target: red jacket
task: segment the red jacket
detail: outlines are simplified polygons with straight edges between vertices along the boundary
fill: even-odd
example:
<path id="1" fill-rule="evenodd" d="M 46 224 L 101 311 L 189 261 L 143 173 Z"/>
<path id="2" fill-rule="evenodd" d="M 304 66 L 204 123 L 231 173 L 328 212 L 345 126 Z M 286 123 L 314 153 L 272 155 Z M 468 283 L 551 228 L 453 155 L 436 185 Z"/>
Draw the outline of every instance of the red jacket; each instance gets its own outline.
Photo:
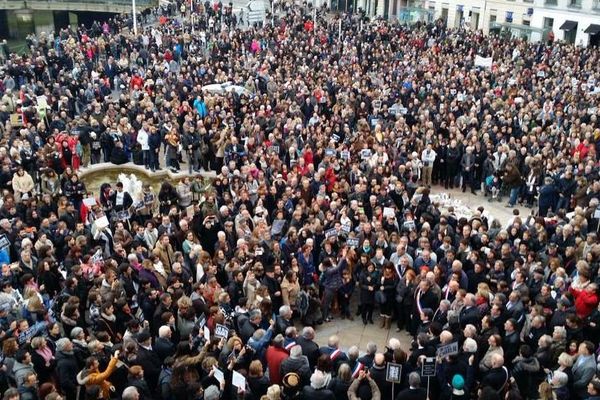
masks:
<path id="1" fill-rule="evenodd" d="M 581 318 L 587 318 L 594 310 L 597 306 L 599 301 L 596 293 L 592 293 L 585 290 L 579 290 L 572 288 L 570 290 L 575 298 L 575 302 L 576 314 Z"/>
<path id="2" fill-rule="evenodd" d="M 282 382 L 282 378 L 280 375 L 280 367 L 283 361 L 287 359 L 289 355 L 285 349 L 272 346 L 268 346 L 265 356 L 269 371 L 270 380 L 271 384 L 276 384 L 280 385 Z"/>

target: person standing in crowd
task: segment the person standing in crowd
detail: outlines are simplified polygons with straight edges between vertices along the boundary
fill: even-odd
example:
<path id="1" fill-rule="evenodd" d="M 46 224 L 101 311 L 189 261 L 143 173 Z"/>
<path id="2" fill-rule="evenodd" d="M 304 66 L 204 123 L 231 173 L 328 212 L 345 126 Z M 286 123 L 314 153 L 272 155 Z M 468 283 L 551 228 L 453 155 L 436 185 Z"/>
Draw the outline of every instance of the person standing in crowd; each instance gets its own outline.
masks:
<path id="1" fill-rule="evenodd" d="M 163 4 L 149 13 L 159 16 L 158 24 L 144 25 L 148 11 L 143 9 L 138 34 L 130 30 L 130 16 L 61 29 L 53 36 L 29 35 L 29 53 L 7 54 L 0 76 L 0 289 L 0 387 L 6 400 L 145 399 L 425 399 L 598 399 L 599 247 L 598 234 L 600 114 L 597 108 L 599 49 L 552 42 L 533 43 L 444 26 L 442 19 L 413 26 L 366 18 L 361 10 L 335 15 L 307 4 L 279 6 L 273 23 L 242 30 L 234 22 L 232 5 L 194 3 L 194 13 L 187 4 Z M 88 168 L 129 170 L 132 162 L 154 173 L 166 164 L 156 199 L 144 179 L 140 187 L 102 175 L 99 190 L 89 178 Z M 368 334 L 376 311 L 389 344 L 385 349 L 348 339 L 355 306 Z M 509 195 L 509 213 L 483 205 L 482 198 Z M 492 69 L 478 67 L 475 56 L 495 53 Z M 430 365 L 437 373 L 426 382 L 421 373 Z M 323 339 L 331 328 L 342 333 Z M 400 334 L 388 332 L 394 320 Z M 521 202 L 532 208 L 525 214 Z"/>

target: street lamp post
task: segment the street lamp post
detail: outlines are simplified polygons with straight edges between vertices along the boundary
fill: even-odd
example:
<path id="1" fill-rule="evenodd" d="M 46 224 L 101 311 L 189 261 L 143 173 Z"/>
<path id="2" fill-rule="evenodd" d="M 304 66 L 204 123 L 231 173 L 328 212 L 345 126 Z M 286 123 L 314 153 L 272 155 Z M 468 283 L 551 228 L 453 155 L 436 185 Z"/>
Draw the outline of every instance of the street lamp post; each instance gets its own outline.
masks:
<path id="1" fill-rule="evenodd" d="M 132 0 L 132 11 L 133 23 L 133 27 L 134 35 L 138 36 L 137 35 L 138 33 L 137 28 L 137 24 L 136 5 L 136 0 Z"/>

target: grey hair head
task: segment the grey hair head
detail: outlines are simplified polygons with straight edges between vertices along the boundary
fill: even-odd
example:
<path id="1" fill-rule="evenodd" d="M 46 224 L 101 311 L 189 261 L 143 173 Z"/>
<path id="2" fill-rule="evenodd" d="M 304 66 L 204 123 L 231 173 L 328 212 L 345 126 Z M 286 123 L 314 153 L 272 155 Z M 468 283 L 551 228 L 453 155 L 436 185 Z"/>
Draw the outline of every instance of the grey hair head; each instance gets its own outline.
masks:
<path id="1" fill-rule="evenodd" d="M 290 355 L 291 357 L 296 358 L 300 357 L 302 354 L 302 347 L 299 345 L 294 345 L 290 350 Z"/>
<path id="2" fill-rule="evenodd" d="M 292 311 L 289 305 L 284 305 L 279 308 L 279 314 L 282 318 L 283 317 L 287 315 L 292 312 Z"/>
<path id="3" fill-rule="evenodd" d="M 255 341 L 259 341 L 263 338 L 265 334 L 265 330 L 263 329 L 257 329 L 254 333 L 252 337 Z"/>
<path id="4" fill-rule="evenodd" d="M 62 338 L 56 341 L 56 350 L 59 351 L 63 351 L 67 345 L 71 343 L 70 339 L 66 338 Z"/>
<path id="5" fill-rule="evenodd" d="M 315 332 L 313 328 L 311 327 L 304 327 L 302 331 L 302 335 L 305 339 L 310 340 L 314 339 L 315 335 Z"/>
<path id="6" fill-rule="evenodd" d="M 377 351 L 377 344 L 374 342 L 368 342 L 366 348 L 368 354 L 375 354 Z"/>
<path id="7" fill-rule="evenodd" d="M 419 373 L 415 372 L 411 372 L 409 375 L 409 385 L 414 388 L 419 388 L 421 383 L 421 379 Z"/>
<path id="8" fill-rule="evenodd" d="M 358 359 L 359 355 L 359 348 L 356 346 L 351 346 L 349 349 L 347 354 L 348 356 L 351 360 L 355 360 Z"/>

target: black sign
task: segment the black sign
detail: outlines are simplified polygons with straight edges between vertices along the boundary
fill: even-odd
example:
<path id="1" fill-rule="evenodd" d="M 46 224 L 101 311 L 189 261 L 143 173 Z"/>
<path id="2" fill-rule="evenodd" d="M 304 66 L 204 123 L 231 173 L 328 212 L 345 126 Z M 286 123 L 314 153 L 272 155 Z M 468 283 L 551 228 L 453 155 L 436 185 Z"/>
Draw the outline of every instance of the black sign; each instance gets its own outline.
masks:
<path id="1" fill-rule="evenodd" d="M 359 239 L 357 238 L 348 238 L 346 241 L 346 243 L 349 247 L 354 248 L 358 248 L 359 244 Z"/>
<path id="2" fill-rule="evenodd" d="M 154 194 L 150 193 L 144 195 L 144 202 L 145 204 L 149 204 L 154 202 Z"/>
<path id="3" fill-rule="evenodd" d="M 229 330 L 225 325 L 217 324 L 215 328 L 215 337 L 223 338 L 227 339 L 228 338 Z"/>
<path id="4" fill-rule="evenodd" d="M 391 362 L 387 364 L 386 375 L 386 381 L 396 383 L 400 383 L 401 381 L 402 364 L 392 363 Z"/>
<path id="5" fill-rule="evenodd" d="M 444 357 L 452 355 L 458 354 L 458 342 L 454 342 L 447 345 L 441 346 L 440 346 L 437 351 L 437 355 L 443 358 Z"/>
<path id="6" fill-rule="evenodd" d="M 432 377 L 436 375 L 436 362 L 434 357 L 426 357 L 422 365 L 422 367 L 421 376 L 426 377 Z"/>
<path id="7" fill-rule="evenodd" d="M 124 221 L 129 219 L 130 217 L 131 216 L 129 211 L 128 210 L 125 210 L 117 212 L 117 219 L 120 221 Z"/>

